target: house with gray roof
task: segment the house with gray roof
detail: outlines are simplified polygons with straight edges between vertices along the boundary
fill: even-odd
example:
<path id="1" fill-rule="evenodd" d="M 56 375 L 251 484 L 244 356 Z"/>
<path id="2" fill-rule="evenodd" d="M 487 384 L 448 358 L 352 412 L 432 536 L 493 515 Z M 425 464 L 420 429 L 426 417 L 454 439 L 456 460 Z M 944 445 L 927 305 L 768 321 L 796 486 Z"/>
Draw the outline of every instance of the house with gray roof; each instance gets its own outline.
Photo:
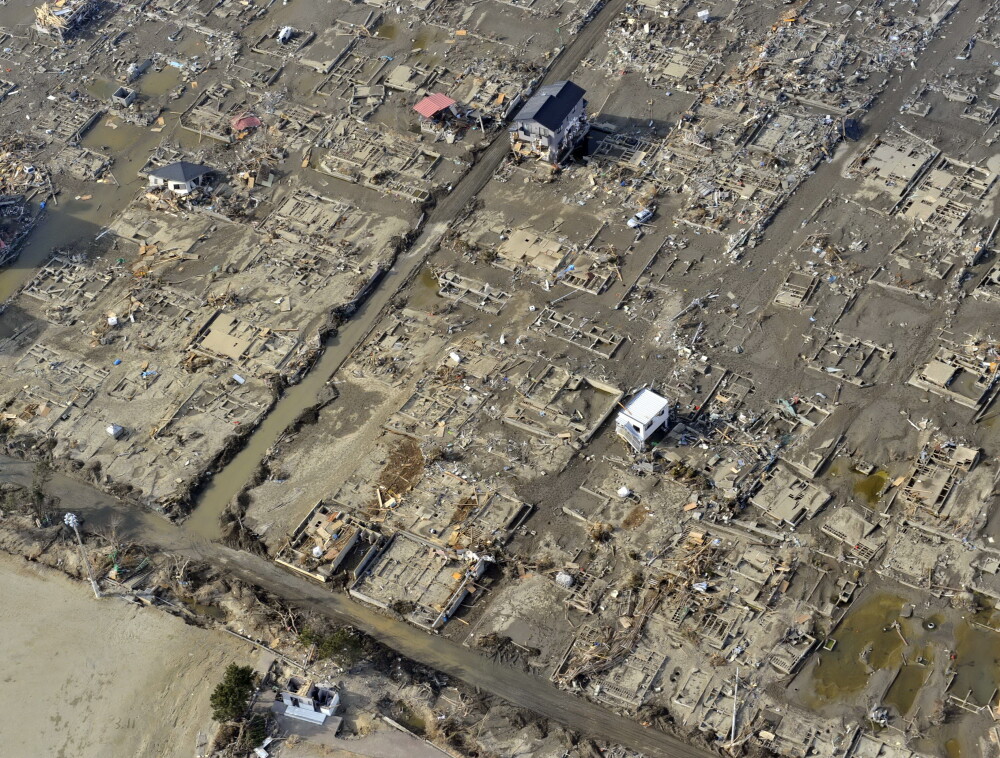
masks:
<path id="1" fill-rule="evenodd" d="M 516 115 L 510 128 L 510 137 L 513 150 L 518 155 L 537 157 L 555 164 L 566 155 L 587 132 L 585 90 L 571 81 L 561 81 L 540 88 Z"/>
<path id="2" fill-rule="evenodd" d="M 214 170 L 210 167 L 185 161 L 179 161 L 154 169 L 148 173 L 149 187 L 164 187 L 177 194 L 188 194 L 206 181 Z"/>

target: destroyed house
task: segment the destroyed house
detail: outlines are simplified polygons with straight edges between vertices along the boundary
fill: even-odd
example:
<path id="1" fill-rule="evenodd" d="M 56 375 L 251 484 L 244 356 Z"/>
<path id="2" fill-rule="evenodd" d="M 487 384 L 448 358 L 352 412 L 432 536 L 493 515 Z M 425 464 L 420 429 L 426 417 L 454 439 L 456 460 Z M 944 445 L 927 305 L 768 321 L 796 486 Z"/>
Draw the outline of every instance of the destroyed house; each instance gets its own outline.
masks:
<path id="1" fill-rule="evenodd" d="M 204 183 L 213 170 L 209 167 L 184 161 L 180 161 L 149 171 L 149 187 L 165 188 L 179 195 L 187 194 Z"/>
<path id="2" fill-rule="evenodd" d="M 301 522 L 274 558 L 277 564 L 321 582 L 326 582 L 346 564 L 350 564 L 349 574 L 355 579 L 376 555 L 382 543 L 380 536 L 365 527 L 347 514 L 320 501 Z M 357 560 L 349 560 L 352 554 Z"/>
<path id="3" fill-rule="evenodd" d="M 377 557 L 369 563 L 349 589 L 349 594 L 356 599 L 384 609 L 392 609 L 402 614 L 409 622 L 428 630 L 435 630 L 443 626 L 457 611 L 467 597 L 479 591 L 476 580 L 484 574 L 491 559 L 466 550 L 449 550 L 409 532 L 397 532 Z"/>
<path id="4" fill-rule="evenodd" d="M 572 148 L 587 131 L 585 90 L 572 82 L 562 81 L 541 88 L 528 101 L 515 117 L 510 132 L 512 146 L 515 152 L 522 155 L 532 155 L 555 163 Z"/>
<path id="5" fill-rule="evenodd" d="M 286 684 L 276 693 L 275 700 L 284 704 L 283 714 L 294 719 L 316 724 L 323 724 L 329 716 L 334 716 L 340 704 L 339 692 L 332 688 L 318 685 L 313 681 L 293 676 L 289 678 Z"/>
<path id="6" fill-rule="evenodd" d="M 413 110 L 417 112 L 423 119 L 440 119 L 447 116 L 453 116 L 457 114 L 455 110 L 456 100 L 439 93 L 432 93 L 421 100 L 414 106 Z"/>

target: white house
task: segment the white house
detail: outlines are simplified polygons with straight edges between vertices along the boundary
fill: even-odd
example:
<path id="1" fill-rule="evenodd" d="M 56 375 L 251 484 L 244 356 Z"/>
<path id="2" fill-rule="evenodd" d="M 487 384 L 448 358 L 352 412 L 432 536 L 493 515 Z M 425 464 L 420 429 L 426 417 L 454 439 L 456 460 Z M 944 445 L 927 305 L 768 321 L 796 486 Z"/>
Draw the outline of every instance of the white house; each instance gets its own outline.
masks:
<path id="1" fill-rule="evenodd" d="M 279 708 L 278 703 L 284 703 L 283 713 L 287 716 L 299 720 L 322 725 L 328 717 L 335 715 L 340 701 L 338 692 L 334 689 L 317 685 L 311 681 L 292 676 L 276 696 L 275 708 Z"/>
<path id="2" fill-rule="evenodd" d="M 643 389 L 631 399 L 617 415 L 616 424 L 616 433 L 624 439 L 639 453 L 643 450 L 649 438 L 658 430 L 665 426 L 669 417 L 669 400 L 648 389 Z"/>
<path id="3" fill-rule="evenodd" d="M 180 161 L 160 167 L 149 172 L 148 179 L 150 187 L 165 187 L 176 194 L 180 195 L 187 194 L 204 183 L 213 170 L 209 167 L 184 161 Z"/>

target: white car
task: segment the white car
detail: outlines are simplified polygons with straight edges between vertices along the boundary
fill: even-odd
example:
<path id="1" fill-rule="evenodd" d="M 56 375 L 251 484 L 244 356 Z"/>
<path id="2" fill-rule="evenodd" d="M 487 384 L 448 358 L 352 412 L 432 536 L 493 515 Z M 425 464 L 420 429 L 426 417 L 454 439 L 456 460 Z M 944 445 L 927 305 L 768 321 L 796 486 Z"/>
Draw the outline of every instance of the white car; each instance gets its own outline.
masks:
<path id="1" fill-rule="evenodd" d="M 654 212 L 651 208 L 647 208 L 638 212 L 632 217 L 627 220 L 627 226 L 631 228 L 637 228 L 649 220 L 653 216 Z"/>

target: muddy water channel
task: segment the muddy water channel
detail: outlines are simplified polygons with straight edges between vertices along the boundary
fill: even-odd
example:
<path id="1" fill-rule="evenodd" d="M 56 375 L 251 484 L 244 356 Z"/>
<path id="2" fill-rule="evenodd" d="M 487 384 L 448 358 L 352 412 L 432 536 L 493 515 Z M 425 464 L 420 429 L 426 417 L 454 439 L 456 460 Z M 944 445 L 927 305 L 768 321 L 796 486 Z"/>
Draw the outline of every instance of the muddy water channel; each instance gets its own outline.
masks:
<path id="1" fill-rule="evenodd" d="M 305 409 L 316 404 L 320 392 L 371 328 L 383 308 L 412 273 L 421 265 L 422 256 L 417 253 L 419 246 L 413 252 L 400 258 L 395 267 L 386 274 L 373 293 L 340 329 L 337 335 L 327 341 L 321 358 L 300 383 L 287 390 L 248 440 L 243 448 L 221 471 L 217 472 L 199 496 L 196 507 L 185 523 L 185 528 L 204 538 L 217 539 L 222 533 L 220 518 L 226 507 L 250 479 L 269 449 L 289 425 L 295 421 Z M 331 466 L 337 465 L 337 461 L 330 461 Z"/>
<path id="2" fill-rule="evenodd" d="M 64 193 L 48 201 L 36 226 L 27 239 L 16 262 L 0 271 L 0 302 L 8 299 L 29 281 L 56 250 L 70 248 L 102 252 L 101 242 L 93 243 L 116 215 L 130 202 L 146 183 L 137 173 L 165 137 L 195 149 L 199 138 L 179 128 L 177 114 L 183 110 L 190 94 L 176 104 L 171 112 L 165 112 L 163 129 L 156 130 L 127 124 L 105 114 L 87 133 L 81 142 L 85 147 L 115 158 L 107 182 L 88 184 L 85 195 Z M 185 527 L 204 538 L 213 539 L 221 535 L 220 516 L 228 503 L 248 481 L 270 447 L 303 410 L 315 404 L 320 391 L 362 338 L 403 281 L 421 264 L 421 255 L 403 256 L 379 284 L 374 293 L 327 344 L 319 362 L 298 385 L 288 389 L 264 421 L 247 439 L 241 452 L 209 481 Z M 169 67 L 160 72 L 151 72 L 138 81 L 138 89 L 155 96 L 174 87 L 180 79 L 175 69 Z M 95 79 L 89 87 L 101 96 L 111 91 L 114 83 Z M 14 318 L 0 320 L 0 335 L 17 326 Z"/>

